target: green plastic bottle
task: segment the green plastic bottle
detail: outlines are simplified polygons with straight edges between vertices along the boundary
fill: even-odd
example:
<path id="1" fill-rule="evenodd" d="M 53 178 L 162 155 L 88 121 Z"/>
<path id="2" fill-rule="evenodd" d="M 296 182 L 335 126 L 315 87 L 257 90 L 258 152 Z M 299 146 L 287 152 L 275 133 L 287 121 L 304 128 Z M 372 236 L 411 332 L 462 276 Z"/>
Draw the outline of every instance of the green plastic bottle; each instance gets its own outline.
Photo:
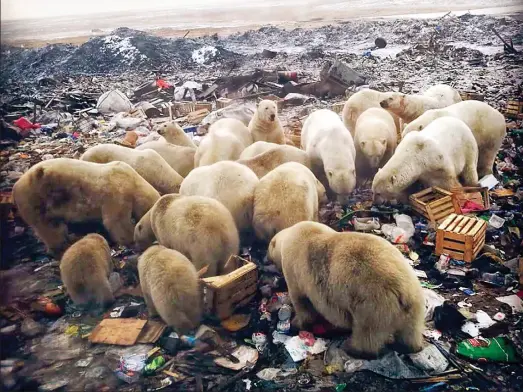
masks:
<path id="1" fill-rule="evenodd" d="M 144 369 L 144 373 L 147 375 L 153 374 L 156 370 L 165 364 L 166 362 L 163 356 L 156 356 L 151 362 L 146 365 Z"/>

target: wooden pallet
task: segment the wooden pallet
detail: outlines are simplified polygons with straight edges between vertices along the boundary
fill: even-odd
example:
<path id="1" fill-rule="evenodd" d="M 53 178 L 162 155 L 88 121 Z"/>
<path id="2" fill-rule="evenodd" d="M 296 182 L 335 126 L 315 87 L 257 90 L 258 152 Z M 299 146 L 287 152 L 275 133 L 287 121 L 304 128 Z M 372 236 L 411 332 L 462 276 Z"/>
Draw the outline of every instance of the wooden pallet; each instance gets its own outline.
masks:
<path id="1" fill-rule="evenodd" d="M 221 319 L 226 319 L 233 315 L 235 309 L 245 305 L 254 297 L 257 287 L 257 267 L 254 263 L 239 256 L 232 255 L 227 263 L 234 263 L 237 267 L 234 271 L 229 274 L 201 279 L 204 286 L 204 307 L 206 313 L 216 316 Z M 209 293 L 212 293 L 213 301 L 209 301 Z"/>
<path id="2" fill-rule="evenodd" d="M 410 196 L 409 199 L 411 207 L 419 214 L 423 216 L 431 222 L 434 223 L 439 223 L 452 213 L 460 213 L 461 211 L 458 203 L 452 193 L 444 189 L 437 187 L 431 187 Z"/>
<path id="3" fill-rule="evenodd" d="M 469 263 L 473 261 L 484 246 L 487 224 L 485 221 L 479 219 L 456 214 L 451 214 L 445 219 L 437 229 L 436 240 L 436 255 L 447 254 L 457 260 L 462 260 Z"/>

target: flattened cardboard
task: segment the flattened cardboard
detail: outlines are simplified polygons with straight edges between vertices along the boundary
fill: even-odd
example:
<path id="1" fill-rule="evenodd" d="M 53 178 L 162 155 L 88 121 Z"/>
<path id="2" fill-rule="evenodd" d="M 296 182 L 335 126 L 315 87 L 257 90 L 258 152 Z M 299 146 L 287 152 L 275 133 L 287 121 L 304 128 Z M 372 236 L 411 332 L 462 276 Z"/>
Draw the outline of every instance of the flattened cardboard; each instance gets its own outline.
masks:
<path id="1" fill-rule="evenodd" d="M 137 339 L 147 322 L 147 320 L 121 318 L 116 318 L 112 319 L 104 319 L 94 329 L 89 337 L 89 340 L 94 343 L 98 343 L 119 345 L 128 346 L 136 344 Z"/>

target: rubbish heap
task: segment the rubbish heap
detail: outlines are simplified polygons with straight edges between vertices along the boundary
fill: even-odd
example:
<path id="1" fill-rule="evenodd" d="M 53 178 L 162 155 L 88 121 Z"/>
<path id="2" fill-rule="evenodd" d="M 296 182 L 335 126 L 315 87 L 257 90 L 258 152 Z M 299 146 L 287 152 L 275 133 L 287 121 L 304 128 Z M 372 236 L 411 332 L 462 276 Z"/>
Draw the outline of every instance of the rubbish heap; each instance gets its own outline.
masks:
<path id="1" fill-rule="evenodd" d="M 8 390 L 148 390 L 242 391 L 247 390 L 423 390 L 523 390 L 521 359 L 523 352 L 523 210 L 523 122 L 521 29 L 515 19 L 466 15 L 459 17 L 448 15 L 438 20 L 352 21 L 335 26 L 287 31 L 271 27 L 227 37 L 167 40 L 129 29 L 119 29 L 107 36 L 95 38 L 80 46 L 58 45 L 28 50 L 2 47 L 7 60 L 2 65 L 0 157 L 0 198 L 2 259 L 0 321 L 2 387 Z M 482 179 L 480 188 L 447 190 L 430 189 L 411 196 L 409 205 L 372 205 L 372 192 L 366 186 L 354 192 L 347 208 L 332 202 L 320 211 L 321 221 L 340 231 L 363 231 L 383 236 L 396 246 L 416 271 L 426 294 L 427 347 L 418 354 L 401 355 L 391 350 L 376 361 L 351 358 L 339 347 L 346 335 L 320 319 L 311 331 L 299 331 L 291 325 L 293 311 L 282 275 L 266 260 L 264 247 L 243 248 L 238 267 L 253 282 L 242 286 L 240 303 L 229 303 L 218 311 L 211 307 L 201 327 L 191 335 L 178 335 L 160 321 L 149 318 L 137 281 L 137 254 L 125 247 L 112 248 L 115 269 L 110 280 L 117 302 L 104 312 L 76 307 L 64 293 L 57 262 L 46 255 L 44 247 L 16 214 L 11 192 L 12 185 L 35 163 L 58 157 L 78 158 L 88 147 L 102 143 L 117 143 L 131 148 L 159 137 L 154 128 L 165 121 L 176 120 L 197 143 L 212 122 L 222 117 L 235 117 L 245 122 L 250 119 L 257 98 L 276 100 L 289 137 L 298 147 L 301 122 L 312 109 L 328 107 L 340 113 L 347 96 L 361 87 L 416 92 L 435 82 L 449 83 L 460 90 L 464 99 L 482 99 L 506 114 L 508 134 L 496 160 L 496 174 Z M 462 233 L 464 240 L 452 248 L 445 242 L 462 220 L 478 230 Z M 219 291 L 238 283 L 234 276 L 204 282 L 208 290 Z M 450 203 L 449 215 L 434 219 L 442 203 Z M 503 46 L 491 55 L 470 45 L 481 47 Z M 502 44 L 493 29 L 509 43 Z"/>

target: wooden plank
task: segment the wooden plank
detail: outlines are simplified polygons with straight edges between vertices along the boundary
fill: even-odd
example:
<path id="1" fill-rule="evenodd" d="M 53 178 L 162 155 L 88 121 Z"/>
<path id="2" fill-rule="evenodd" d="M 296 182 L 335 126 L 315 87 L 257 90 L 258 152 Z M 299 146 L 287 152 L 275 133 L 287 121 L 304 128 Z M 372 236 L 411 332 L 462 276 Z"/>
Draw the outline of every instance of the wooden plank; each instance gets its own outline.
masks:
<path id="1" fill-rule="evenodd" d="M 434 188 L 428 188 L 424 190 L 419 192 L 412 195 L 414 197 L 419 198 L 423 196 L 431 193 L 433 189 Z"/>
<path id="2" fill-rule="evenodd" d="M 457 215 L 455 219 L 452 222 L 447 228 L 446 231 L 453 231 L 456 226 L 465 218 L 463 215 Z"/>
<path id="3" fill-rule="evenodd" d="M 444 236 L 445 232 L 441 230 L 438 230 L 436 234 L 436 249 L 435 251 L 436 255 L 441 255 L 443 252 L 443 244 Z"/>
<path id="4" fill-rule="evenodd" d="M 452 240 L 457 241 L 464 243 L 465 241 L 466 236 L 453 232 L 444 232 L 444 238 L 446 239 L 448 238 Z"/>
<path id="5" fill-rule="evenodd" d="M 487 227 L 486 223 L 477 233 L 473 238 L 474 238 L 475 242 L 477 242 L 480 238 L 485 236 L 486 234 L 486 225 Z"/>
<path id="6" fill-rule="evenodd" d="M 450 196 L 452 195 L 452 193 L 445 189 L 438 187 L 433 187 L 433 188 L 435 191 L 445 195 Z"/>
<path id="7" fill-rule="evenodd" d="M 144 327 L 137 339 L 137 343 L 155 343 L 161 336 L 167 326 L 166 324 L 162 322 L 149 320 Z"/>
<path id="8" fill-rule="evenodd" d="M 465 243 L 464 261 L 469 262 L 471 262 L 473 258 L 472 254 L 473 252 L 473 238 L 471 237 L 467 237 Z"/>
<path id="9" fill-rule="evenodd" d="M 441 221 L 447 217 L 449 215 L 455 212 L 453 208 L 449 208 L 449 209 L 440 212 L 436 215 L 435 216 L 435 221 Z"/>
<path id="10" fill-rule="evenodd" d="M 463 227 L 464 226 L 468 223 L 471 219 L 467 217 L 464 217 L 461 221 L 455 228 L 453 231 L 457 233 L 459 233 Z"/>
<path id="11" fill-rule="evenodd" d="M 434 214 L 434 215 L 438 215 L 438 213 L 445 210 L 449 210 L 450 209 L 453 213 L 454 211 L 454 209 L 451 201 L 449 200 L 447 203 L 440 205 L 435 208 L 431 208 L 431 209 Z"/>
<path id="12" fill-rule="evenodd" d="M 461 242 L 453 241 L 449 239 L 445 239 L 443 242 L 443 248 L 445 249 L 449 249 L 457 251 L 464 251 L 466 250 L 465 243 Z"/>
<path id="13" fill-rule="evenodd" d="M 470 219 L 468 223 L 462 227 L 460 231 L 457 231 L 461 234 L 467 234 L 471 227 L 474 225 L 475 221 L 472 219 Z"/>
<path id="14" fill-rule="evenodd" d="M 468 234 L 472 236 L 476 236 L 475 235 L 482 227 L 484 223 L 485 225 L 485 221 L 480 220 L 476 220 L 477 223 L 475 224 L 469 232 Z"/>
<path id="15" fill-rule="evenodd" d="M 445 248 L 443 253 L 447 254 L 453 258 L 457 260 L 463 260 L 464 255 L 463 252 L 460 252 L 447 249 L 446 250 Z"/>
<path id="16" fill-rule="evenodd" d="M 438 228 L 438 230 L 446 230 L 446 229 L 448 226 L 453 220 L 456 216 L 456 214 L 451 214 Z"/>
<path id="17" fill-rule="evenodd" d="M 422 201 L 417 199 L 414 195 L 411 195 L 409 198 L 409 200 L 412 205 L 416 205 L 425 207 L 426 204 Z"/>
<path id="18" fill-rule="evenodd" d="M 452 201 L 450 196 L 444 196 L 437 200 L 430 203 L 430 207 L 434 209 L 437 207 L 447 203 L 451 203 L 451 201 Z"/>
<path id="19" fill-rule="evenodd" d="M 475 244 L 473 251 L 474 258 L 477 255 L 484 245 L 485 243 L 485 237 Z"/>

